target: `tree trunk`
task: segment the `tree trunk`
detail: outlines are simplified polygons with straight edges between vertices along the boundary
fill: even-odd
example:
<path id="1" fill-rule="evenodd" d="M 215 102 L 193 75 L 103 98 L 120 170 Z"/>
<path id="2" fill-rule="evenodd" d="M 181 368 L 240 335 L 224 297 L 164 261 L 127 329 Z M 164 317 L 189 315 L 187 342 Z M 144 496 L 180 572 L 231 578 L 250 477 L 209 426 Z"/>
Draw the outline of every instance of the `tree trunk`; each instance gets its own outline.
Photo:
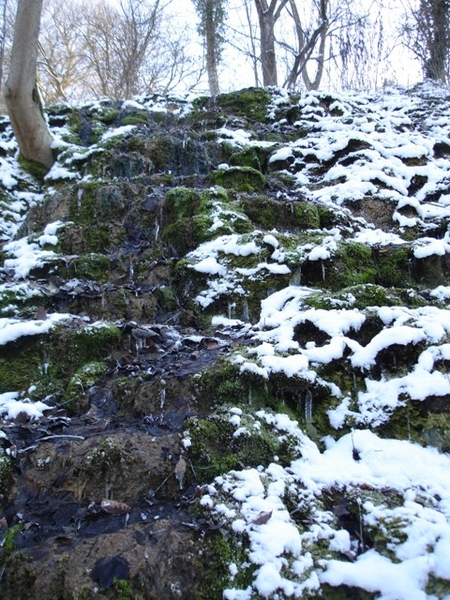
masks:
<path id="1" fill-rule="evenodd" d="M 214 17 L 214 7 L 211 1 L 206 5 L 205 26 L 206 56 L 206 63 L 210 93 L 212 97 L 216 97 L 220 92 L 218 73 L 218 41 L 216 37 L 216 25 Z"/>
<path id="2" fill-rule="evenodd" d="M 303 29 L 299 12 L 295 0 L 290 0 L 290 10 L 294 23 L 297 40 L 297 50 L 291 70 L 285 84 L 288 89 L 293 89 L 296 85 L 300 74 L 302 78 L 307 90 L 318 90 L 323 75 L 325 46 L 326 40 L 328 33 L 328 26 L 327 12 L 329 4 L 329 0 L 321 0 L 317 7 L 318 11 L 318 24 L 315 30 L 306 33 Z M 307 68 L 308 62 L 311 61 L 313 53 L 319 41 L 319 44 L 317 56 L 313 58 L 317 65 L 313 80 L 309 75 Z"/>
<path id="3" fill-rule="evenodd" d="M 447 59 L 449 47 L 448 28 L 449 14 L 449 2 L 446 0 L 430 0 L 426 1 L 422 0 L 422 10 L 428 19 L 430 27 L 428 49 L 429 55 L 428 59 L 425 63 L 425 76 L 433 80 L 446 82 L 447 76 Z"/>
<path id="4" fill-rule="evenodd" d="M 260 43 L 261 59 L 263 82 L 263 86 L 278 86 L 278 79 L 275 48 L 275 37 L 274 30 L 275 24 L 273 12 L 268 7 L 266 0 L 256 0 L 256 5 L 260 30 Z"/>
<path id="5" fill-rule="evenodd" d="M 261 63 L 262 67 L 263 82 L 263 86 L 278 86 L 278 79 L 275 46 L 275 24 L 288 0 L 280 0 L 279 5 L 277 0 L 270 0 L 270 5 L 267 0 L 255 0 L 260 30 Z"/>
<path id="6" fill-rule="evenodd" d="M 43 0 L 19 0 L 17 10 L 14 32 L 10 71 L 5 87 L 5 99 L 12 127 L 19 146 L 20 152 L 25 159 L 39 163 L 49 170 L 54 162 L 54 158 L 51 147 L 52 137 L 45 120 L 36 82 L 36 70 L 40 21 Z"/>

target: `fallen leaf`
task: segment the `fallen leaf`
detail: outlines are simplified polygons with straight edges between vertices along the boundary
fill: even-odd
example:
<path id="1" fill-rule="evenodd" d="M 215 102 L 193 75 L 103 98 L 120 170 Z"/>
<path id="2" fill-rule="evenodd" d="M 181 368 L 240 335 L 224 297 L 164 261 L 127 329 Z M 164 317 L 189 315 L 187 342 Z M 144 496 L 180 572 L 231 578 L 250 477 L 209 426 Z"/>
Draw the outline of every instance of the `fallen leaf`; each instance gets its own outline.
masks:
<path id="1" fill-rule="evenodd" d="M 131 510 L 130 506 L 125 503 L 120 502 L 106 499 L 102 499 L 101 504 L 101 509 L 109 514 L 116 515 L 126 514 Z"/>
<path id="2" fill-rule="evenodd" d="M 266 523 L 271 518 L 272 514 L 273 511 L 261 511 L 258 515 L 253 521 L 252 519 L 252 523 L 256 525 L 261 525 Z"/>
<path id="3" fill-rule="evenodd" d="M 181 455 L 179 459 L 174 468 L 176 478 L 179 482 L 180 488 L 181 490 L 183 487 L 183 483 L 186 470 L 187 466 L 186 462 L 182 456 Z"/>

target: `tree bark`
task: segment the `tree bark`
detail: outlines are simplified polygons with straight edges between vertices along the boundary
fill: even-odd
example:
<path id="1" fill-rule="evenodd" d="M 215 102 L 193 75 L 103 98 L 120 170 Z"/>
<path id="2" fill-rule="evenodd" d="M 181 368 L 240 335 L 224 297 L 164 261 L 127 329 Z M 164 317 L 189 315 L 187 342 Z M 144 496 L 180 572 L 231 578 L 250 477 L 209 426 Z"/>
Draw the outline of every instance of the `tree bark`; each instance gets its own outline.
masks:
<path id="1" fill-rule="evenodd" d="M 17 12 L 14 33 L 10 71 L 5 87 L 5 100 L 12 127 L 19 146 L 20 152 L 25 159 L 39 163 L 49 170 L 55 161 L 51 147 L 52 138 L 43 113 L 43 109 L 36 82 L 36 73 L 39 31 L 43 0 L 18 0 Z"/>
<path id="2" fill-rule="evenodd" d="M 447 79 L 447 59 L 449 48 L 449 36 L 448 32 L 449 22 L 449 11 L 450 9 L 448 0 L 422 0 L 421 5 L 422 15 L 424 16 L 429 28 L 428 37 L 428 50 L 429 56 L 425 63 L 425 77 L 445 83 Z"/>
<path id="3" fill-rule="evenodd" d="M 263 82 L 263 86 L 278 86 L 278 78 L 275 45 L 275 24 L 278 19 L 283 8 L 289 0 L 281 0 L 278 6 L 278 0 L 271 0 L 269 5 L 268 0 L 255 0 L 260 30 L 261 63 L 262 67 Z"/>
<path id="4" fill-rule="evenodd" d="M 321 0 L 317 7 L 319 12 L 318 15 L 318 26 L 307 35 L 303 29 L 300 16 L 295 0 L 290 0 L 290 10 L 294 23 L 298 47 L 293 64 L 285 85 L 290 89 L 295 88 L 300 74 L 302 78 L 307 90 L 318 90 L 323 74 L 325 45 L 329 26 L 327 16 L 327 11 L 329 4 L 328 0 Z M 318 42 L 319 42 L 318 53 L 315 59 L 317 66 L 315 74 L 313 79 L 311 79 L 307 70 L 307 65 L 310 60 Z"/>
<path id="5" fill-rule="evenodd" d="M 216 97 L 220 92 L 218 72 L 218 41 L 216 35 L 216 23 L 214 17 L 214 6 L 210 0 L 206 5 L 205 26 L 206 56 L 206 63 L 210 93 L 212 97 Z"/>

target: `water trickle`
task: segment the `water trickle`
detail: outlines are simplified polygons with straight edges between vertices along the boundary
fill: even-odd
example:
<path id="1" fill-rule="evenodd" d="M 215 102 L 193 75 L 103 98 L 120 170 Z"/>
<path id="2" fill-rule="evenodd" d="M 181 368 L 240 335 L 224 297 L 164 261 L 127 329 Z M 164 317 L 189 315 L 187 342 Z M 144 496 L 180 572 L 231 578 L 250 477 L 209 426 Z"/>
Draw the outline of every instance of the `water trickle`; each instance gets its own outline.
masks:
<path id="1" fill-rule="evenodd" d="M 235 302 L 232 302 L 228 301 L 228 318 L 230 319 L 234 318 L 232 316 L 233 312 L 236 307 L 236 306 Z"/>
<path id="2" fill-rule="evenodd" d="M 44 375 L 46 375 L 48 372 L 49 365 L 48 361 L 48 357 L 47 353 L 44 353 L 41 366 L 41 370 Z"/>
<path id="3" fill-rule="evenodd" d="M 305 419 L 308 424 L 312 421 L 312 394 L 309 388 L 306 392 L 305 401 Z"/>
<path id="4" fill-rule="evenodd" d="M 357 383 L 356 374 L 353 370 L 352 376 L 353 374 L 353 384 L 355 396 L 357 396 L 358 392 Z"/>
<path id="5" fill-rule="evenodd" d="M 301 284 L 301 270 L 299 267 L 295 272 L 289 284 L 291 286 L 300 286 Z"/>

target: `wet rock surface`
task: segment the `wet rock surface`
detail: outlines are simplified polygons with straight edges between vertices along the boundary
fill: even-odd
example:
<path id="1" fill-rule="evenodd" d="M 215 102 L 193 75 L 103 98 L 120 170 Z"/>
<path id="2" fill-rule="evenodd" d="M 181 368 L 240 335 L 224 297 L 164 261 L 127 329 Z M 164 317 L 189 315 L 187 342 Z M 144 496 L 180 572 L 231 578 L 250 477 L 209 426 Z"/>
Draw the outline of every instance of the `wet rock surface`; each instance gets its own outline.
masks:
<path id="1" fill-rule="evenodd" d="M 104 101 L 79 108 L 53 107 L 48 118 L 58 139 L 58 162 L 43 182 L 35 180 L 16 165 L 11 130 L 5 124 L 3 169 L 15 177 L 2 183 L 2 265 L 0 273 L 0 597 L 5 600 L 94 598 L 197 599 L 241 598 L 373 598 L 381 590 L 327 579 L 324 564 L 353 563 L 371 549 L 400 563 L 395 547 L 408 534 L 396 532 L 409 491 L 373 476 L 352 481 L 304 478 L 301 473 L 340 444 L 346 447 L 352 467 L 365 464 L 372 440 L 412 443 L 446 456 L 450 448 L 448 396 L 449 276 L 447 126 L 436 132 L 432 114 L 449 112 L 446 94 L 423 88 L 404 98 L 394 91 L 378 96 L 330 96 L 319 92 L 299 98 L 277 90 L 246 90 L 212 99 L 188 100 L 151 96 L 123 105 Z M 276 551 L 270 586 L 265 578 L 258 543 L 275 523 L 295 528 L 301 553 L 294 542 Z M 444 514 L 446 497 L 417 483 L 418 503 Z M 445 573 L 426 573 L 429 597 L 444 598 L 449 589 Z M 415 146 L 406 136 L 416 131 Z"/>

